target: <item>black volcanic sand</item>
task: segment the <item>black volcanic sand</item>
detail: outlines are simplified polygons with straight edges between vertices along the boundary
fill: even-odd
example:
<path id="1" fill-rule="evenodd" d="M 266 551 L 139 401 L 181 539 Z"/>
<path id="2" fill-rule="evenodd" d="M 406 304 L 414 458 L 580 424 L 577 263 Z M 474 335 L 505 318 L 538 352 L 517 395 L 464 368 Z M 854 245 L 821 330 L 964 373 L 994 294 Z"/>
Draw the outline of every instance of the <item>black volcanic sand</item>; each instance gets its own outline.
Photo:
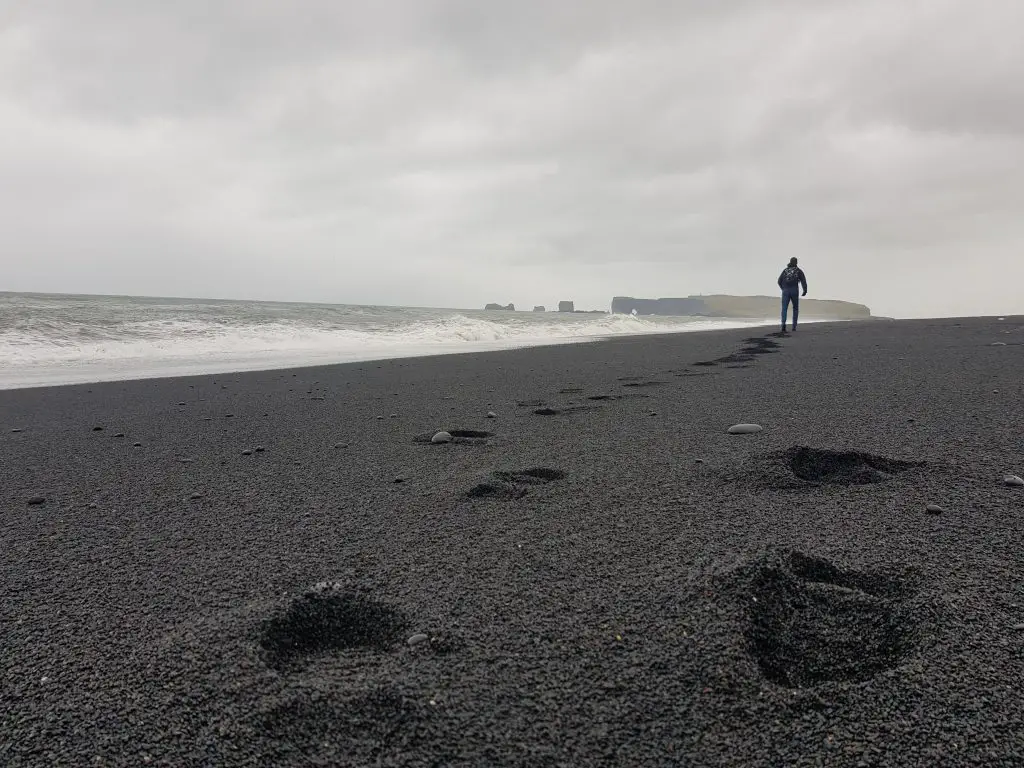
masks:
<path id="1" fill-rule="evenodd" d="M 274 766 L 1019 765 L 1024 761 L 1024 524 L 1024 489 L 1003 486 L 1004 473 L 1024 474 L 1024 318 L 819 325 L 782 339 L 751 329 L 344 366 L 1 392 L 2 508 L 0 763 L 6 766 Z M 726 435 L 737 421 L 762 424 L 759 435 Z M 433 446 L 423 438 L 442 428 L 465 436 Z"/>

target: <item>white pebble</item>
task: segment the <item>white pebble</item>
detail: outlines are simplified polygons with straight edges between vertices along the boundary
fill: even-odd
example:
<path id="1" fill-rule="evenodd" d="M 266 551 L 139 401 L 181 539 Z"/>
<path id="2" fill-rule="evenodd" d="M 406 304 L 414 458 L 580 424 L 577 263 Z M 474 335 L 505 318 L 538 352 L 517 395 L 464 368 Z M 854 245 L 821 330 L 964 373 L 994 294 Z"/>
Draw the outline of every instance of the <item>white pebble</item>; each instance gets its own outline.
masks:
<path id="1" fill-rule="evenodd" d="M 1014 475 L 1007 475 L 1003 477 L 1003 483 L 1008 486 L 1024 486 L 1024 479 L 1018 476 Z"/>
<path id="2" fill-rule="evenodd" d="M 440 431 L 435 433 L 431 439 L 431 443 L 436 444 L 446 443 L 450 443 L 453 439 L 452 435 L 446 431 Z"/>
<path id="3" fill-rule="evenodd" d="M 487 418 L 496 418 L 496 413 L 490 410 L 487 414 Z"/>
<path id="4" fill-rule="evenodd" d="M 421 633 L 417 633 L 408 638 L 407 642 L 409 646 L 414 646 L 428 640 L 428 635 Z"/>
<path id="5" fill-rule="evenodd" d="M 927 504 L 926 511 L 931 514 L 941 514 L 945 513 L 945 509 L 938 505 L 934 504 Z"/>
<path id="6" fill-rule="evenodd" d="M 762 431 L 762 426 L 755 424 L 742 423 L 731 426 L 728 430 L 728 434 L 752 434 Z"/>

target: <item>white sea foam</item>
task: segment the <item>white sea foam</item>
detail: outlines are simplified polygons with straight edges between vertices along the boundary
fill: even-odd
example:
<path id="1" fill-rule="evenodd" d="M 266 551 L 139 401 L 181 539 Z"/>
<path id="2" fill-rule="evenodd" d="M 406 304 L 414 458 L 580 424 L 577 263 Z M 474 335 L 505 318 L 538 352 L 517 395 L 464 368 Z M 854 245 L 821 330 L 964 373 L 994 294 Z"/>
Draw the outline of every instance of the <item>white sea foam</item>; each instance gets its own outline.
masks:
<path id="1" fill-rule="evenodd" d="M 222 371 L 247 370 L 575 342 L 627 335 L 679 332 L 758 325 L 762 320 L 723 320 L 695 318 L 636 317 L 627 315 L 468 311 L 237 302 L 219 302 L 95 297 L 25 296 L 8 294 L 0 296 L 0 387 L 10 387 Z"/>

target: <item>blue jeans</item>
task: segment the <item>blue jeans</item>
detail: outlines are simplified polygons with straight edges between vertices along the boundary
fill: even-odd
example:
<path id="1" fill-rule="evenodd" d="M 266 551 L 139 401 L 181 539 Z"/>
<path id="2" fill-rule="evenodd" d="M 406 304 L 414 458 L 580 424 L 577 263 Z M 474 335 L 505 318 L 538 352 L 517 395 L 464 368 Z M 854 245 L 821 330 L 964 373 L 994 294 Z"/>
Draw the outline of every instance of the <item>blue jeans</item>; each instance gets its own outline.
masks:
<path id="1" fill-rule="evenodd" d="M 797 326 L 799 311 L 800 286 L 789 288 L 784 288 L 782 293 L 781 314 L 782 328 L 786 327 L 789 304 L 792 303 L 793 311 L 793 328 Z"/>

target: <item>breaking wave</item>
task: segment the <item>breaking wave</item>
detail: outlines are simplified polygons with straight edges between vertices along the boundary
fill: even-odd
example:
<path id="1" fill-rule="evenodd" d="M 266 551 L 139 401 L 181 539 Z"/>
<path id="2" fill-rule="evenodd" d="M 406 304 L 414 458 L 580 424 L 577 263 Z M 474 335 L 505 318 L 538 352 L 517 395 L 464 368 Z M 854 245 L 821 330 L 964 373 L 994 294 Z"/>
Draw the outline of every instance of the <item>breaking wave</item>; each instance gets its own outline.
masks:
<path id="1" fill-rule="evenodd" d="M 393 307 L 360 307 L 252 302 L 226 302 L 96 297 L 31 296 L 9 294 L 0 296 L 0 387 L 219 371 L 245 370 L 566 343 L 629 335 L 679 332 L 754 325 L 760 322 L 700 318 L 636 317 L 627 315 L 457 311 Z"/>

